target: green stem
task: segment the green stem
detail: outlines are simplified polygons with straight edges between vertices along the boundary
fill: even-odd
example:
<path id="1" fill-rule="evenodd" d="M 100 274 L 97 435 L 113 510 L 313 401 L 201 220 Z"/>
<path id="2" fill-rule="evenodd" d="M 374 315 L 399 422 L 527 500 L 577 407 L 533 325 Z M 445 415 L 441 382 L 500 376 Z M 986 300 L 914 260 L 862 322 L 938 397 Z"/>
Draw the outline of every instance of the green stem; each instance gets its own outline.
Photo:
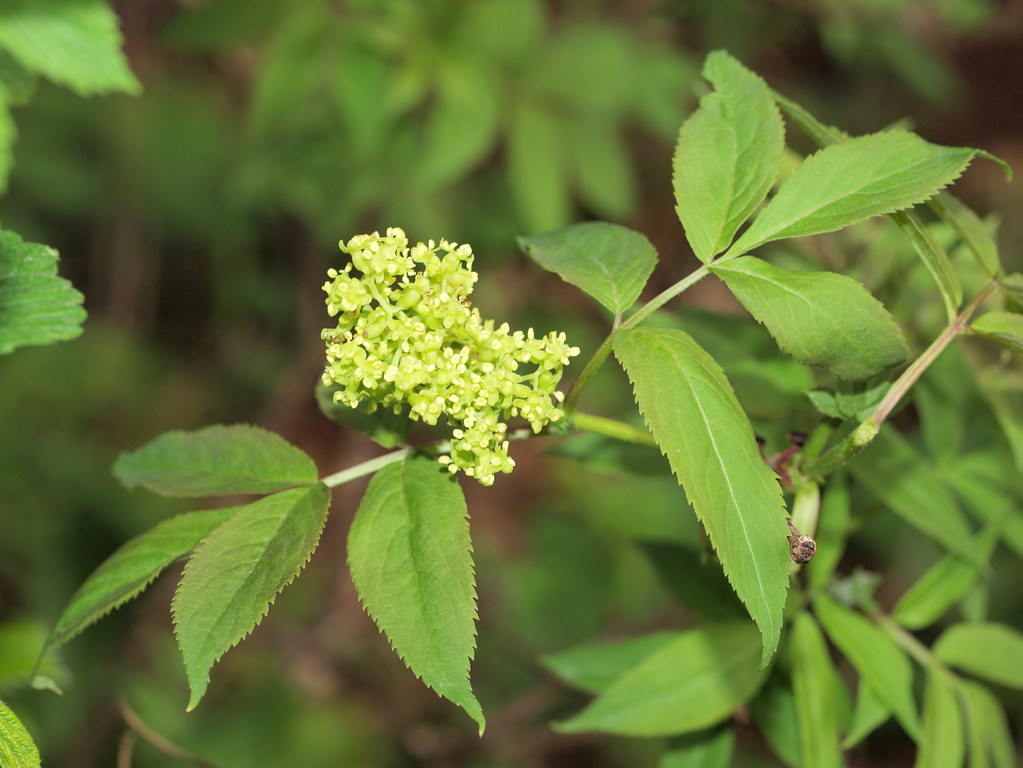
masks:
<path id="1" fill-rule="evenodd" d="M 575 412 L 570 415 L 573 426 L 579 429 L 629 442 L 657 447 L 652 435 L 647 429 L 619 421 L 581 412 Z"/>
<path id="2" fill-rule="evenodd" d="M 630 328 L 635 326 L 671 299 L 678 295 L 709 274 L 709 265 L 704 265 L 662 292 L 648 302 L 622 324 L 621 328 Z"/>
<path id="3" fill-rule="evenodd" d="M 890 616 L 879 611 L 873 611 L 869 614 L 873 620 L 888 633 L 890 637 L 925 668 L 931 667 L 947 671 L 944 663 L 933 654 L 928 648 L 909 632 L 893 620 Z"/>
<path id="4" fill-rule="evenodd" d="M 997 283 L 991 282 L 981 290 L 965 309 L 958 315 L 932 343 L 896 380 L 870 416 L 865 420 L 843 440 L 818 458 L 807 462 L 801 468 L 802 473 L 813 479 L 820 480 L 846 463 L 856 455 L 875 438 L 886 419 L 928 368 L 944 350 L 965 328 L 970 318 L 987 296 L 997 287 Z"/>
<path id="5" fill-rule="evenodd" d="M 336 487 L 350 481 L 373 473 L 388 465 L 403 460 L 413 449 L 408 446 L 392 452 L 379 456 L 325 477 L 320 481 L 329 487 Z"/>
<path id="6" fill-rule="evenodd" d="M 671 299 L 678 295 L 709 274 L 708 265 L 703 265 L 649 301 L 614 330 L 631 328 L 635 326 Z M 572 412 L 582 392 L 589 381 L 610 354 L 613 332 L 605 339 L 587 362 L 582 371 L 573 383 L 566 397 L 565 407 L 567 411 Z"/>
<path id="7" fill-rule="evenodd" d="M 579 375 L 572 384 L 567 394 L 565 402 L 565 408 L 567 412 L 572 412 L 582 392 L 589 381 L 607 358 L 611 350 L 612 334 L 607 336 L 588 361 Z"/>

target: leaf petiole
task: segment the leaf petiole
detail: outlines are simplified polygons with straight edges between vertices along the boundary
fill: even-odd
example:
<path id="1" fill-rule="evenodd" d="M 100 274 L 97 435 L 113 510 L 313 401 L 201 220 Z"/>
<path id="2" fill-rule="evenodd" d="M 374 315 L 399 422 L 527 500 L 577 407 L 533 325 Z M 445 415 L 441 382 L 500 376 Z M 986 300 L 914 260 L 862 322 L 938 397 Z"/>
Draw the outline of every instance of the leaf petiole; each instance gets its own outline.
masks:
<path id="1" fill-rule="evenodd" d="M 649 301 L 616 328 L 613 330 L 633 328 L 663 305 L 709 274 L 709 265 L 703 265 L 659 294 Z M 605 339 L 587 362 L 582 371 L 573 383 L 566 397 L 566 410 L 572 412 L 583 390 L 589 381 L 606 359 L 611 350 L 611 341 L 614 330 Z"/>
<path id="2" fill-rule="evenodd" d="M 840 442 L 819 457 L 805 463 L 799 470 L 807 477 L 819 481 L 849 461 L 872 441 L 889 415 L 927 369 L 953 340 L 965 329 L 972 315 L 987 297 L 997 286 L 998 282 L 991 282 L 983 288 L 964 310 L 960 313 L 932 343 L 896 380 L 870 416 Z"/>
<path id="3" fill-rule="evenodd" d="M 333 488 L 358 478 L 374 473 L 390 464 L 401 461 L 413 450 L 411 446 L 407 446 L 390 453 L 370 459 L 348 468 L 324 477 L 321 482 L 328 487 Z"/>

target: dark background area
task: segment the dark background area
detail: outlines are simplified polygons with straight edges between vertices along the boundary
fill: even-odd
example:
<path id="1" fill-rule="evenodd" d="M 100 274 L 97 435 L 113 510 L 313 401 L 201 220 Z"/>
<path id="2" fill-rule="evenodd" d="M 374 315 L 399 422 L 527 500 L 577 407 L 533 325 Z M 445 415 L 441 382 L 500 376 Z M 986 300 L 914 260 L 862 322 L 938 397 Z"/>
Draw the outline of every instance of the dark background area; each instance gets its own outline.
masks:
<path id="1" fill-rule="evenodd" d="M 185 506 L 119 487 L 109 472 L 113 458 L 165 430 L 247 421 L 275 430 L 313 455 L 324 475 L 376 455 L 373 443 L 322 418 L 312 394 L 322 366 L 324 270 L 340 262 L 337 240 L 397 225 L 412 239 L 472 242 L 481 279 L 473 300 L 486 316 L 567 332 L 586 360 L 606 330 L 606 318 L 579 293 L 524 261 L 514 238 L 589 219 L 612 220 L 646 233 L 662 254 L 650 296 L 695 267 L 673 209 L 669 163 L 678 127 L 705 88 L 697 73 L 706 52 L 724 47 L 781 92 L 851 133 L 868 133 L 901 121 L 932 142 L 980 147 L 1023 169 L 1023 3 L 974 0 L 623 1 L 317 0 L 123 0 L 115 3 L 142 95 L 86 99 L 43 85 L 29 106 L 16 109 L 15 167 L 0 206 L 2 226 L 61 251 L 61 273 L 83 291 L 89 315 L 82 338 L 50 347 L 24 349 L 0 362 L 0 658 L 30 654 L 76 587 L 117 545 Z M 186 686 L 168 615 L 174 574 L 68 646 L 53 673 L 66 690 L 61 698 L 16 687 L 17 664 L 0 672 L 0 685 L 41 746 L 47 767 L 112 766 L 123 729 L 117 695 L 163 735 L 222 766 L 481 766 L 588 768 L 656 765 L 657 744 L 596 736 L 557 736 L 548 726 L 586 701 L 542 670 L 537 657 L 595 637 L 622 637 L 687 621 L 634 546 L 642 538 L 694 541 L 698 534 L 671 477 L 586 474 L 569 457 L 542 457 L 553 441 L 516 447 L 517 471 L 486 490 L 466 482 L 476 555 L 481 622 L 473 679 L 490 723 L 481 741 L 468 718 L 417 683 L 362 612 L 344 566 L 344 537 L 365 483 L 336 488 L 328 530 L 309 568 L 278 600 L 268 620 L 214 668 L 210 693 L 195 713 L 185 716 Z M 956 188 L 975 209 L 999 217 L 1002 253 L 1017 271 L 1023 261 L 1023 194 L 994 163 L 976 162 Z M 893 729 L 881 731 L 850 765 L 911 765 L 908 741 Z M 609 371 L 590 394 L 589 411 L 626 414 L 632 404 L 620 375 Z M 901 567 L 874 536 L 859 543 L 859 556 L 897 585 Z M 778 766 L 754 731 L 743 723 L 737 766 Z M 693 306 L 736 313 L 725 291 L 707 283 L 685 296 Z M 142 744 L 133 763 L 141 768 L 180 764 Z M 800 152 L 813 149 L 791 126 L 788 138 Z"/>

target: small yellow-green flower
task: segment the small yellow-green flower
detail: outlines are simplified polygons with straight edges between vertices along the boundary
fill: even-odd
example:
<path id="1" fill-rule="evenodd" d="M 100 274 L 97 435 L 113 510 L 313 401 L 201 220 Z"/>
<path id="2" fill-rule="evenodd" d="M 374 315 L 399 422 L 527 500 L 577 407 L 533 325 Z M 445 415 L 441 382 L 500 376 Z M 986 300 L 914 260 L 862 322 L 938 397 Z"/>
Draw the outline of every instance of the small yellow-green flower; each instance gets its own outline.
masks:
<path id="1" fill-rule="evenodd" d="M 508 454 L 507 421 L 517 416 L 527 421 L 535 432 L 562 417 L 562 393 L 556 390 L 565 366 L 580 350 L 568 345 L 564 333 L 551 333 L 538 339 L 532 330 L 512 332 L 508 325 L 483 320 L 467 299 L 477 279 L 470 245 L 431 241 L 409 248 L 404 231 L 392 227 L 384 234 L 358 235 L 339 247 L 352 258 L 343 269 L 330 269 L 324 288 L 328 315 L 338 318 L 337 327 L 323 330 L 328 355 L 323 384 L 340 384 L 334 400 L 354 407 L 365 400 L 373 407 L 409 408 L 410 418 L 436 425 L 442 417 L 453 427 L 450 454 L 441 458 L 452 473 L 461 470 L 485 485 L 492 485 L 496 472 L 510 472 L 515 464 Z"/>

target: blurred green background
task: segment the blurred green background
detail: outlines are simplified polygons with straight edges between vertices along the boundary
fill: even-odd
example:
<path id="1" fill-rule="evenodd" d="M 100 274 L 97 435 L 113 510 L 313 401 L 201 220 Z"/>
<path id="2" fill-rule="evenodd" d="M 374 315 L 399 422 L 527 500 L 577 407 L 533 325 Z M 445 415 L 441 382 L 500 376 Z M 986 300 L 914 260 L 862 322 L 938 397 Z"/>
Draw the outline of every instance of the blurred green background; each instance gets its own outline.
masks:
<path id="1" fill-rule="evenodd" d="M 704 89 L 697 75 L 706 52 L 722 47 L 827 122 L 861 134 L 903 120 L 932 142 L 982 147 L 1023 169 L 1023 3 L 991 0 L 549 0 L 118 0 L 126 53 L 145 90 L 140 95 L 84 99 L 45 84 L 15 114 L 14 168 L 0 206 L 2 226 L 61 251 L 61 272 L 85 293 L 89 319 L 79 340 L 0 357 L 0 693 L 24 719 L 51 767 L 113 766 L 124 729 L 117 696 L 161 734 L 220 766 L 594 768 L 657 765 L 658 744 L 594 736 L 556 736 L 548 724 L 586 701 L 542 670 L 539 656 L 596 637 L 614 638 L 688 622 L 636 545 L 642 541 L 695 543 L 699 534 L 674 481 L 648 456 L 643 475 L 583 472 L 572 456 L 595 456 L 583 443 L 567 444 L 543 461 L 553 443 L 518 448 L 516 474 L 487 490 L 468 485 L 480 596 L 480 646 L 472 677 L 490 722 L 482 741 L 462 714 L 420 686 L 362 612 L 344 566 L 344 536 L 364 485 L 336 489 L 331 522 L 313 563 L 279 599 L 267 622 L 214 668 L 211 693 L 195 713 L 185 716 L 186 686 L 168 617 L 173 575 L 69 645 L 51 673 L 66 690 L 62 697 L 28 690 L 23 681 L 50 623 L 84 577 L 119 544 L 183 506 L 119 488 L 108 470 L 115 456 L 167 429 L 246 420 L 276 430 L 315 456 L 324 474 L 374 455 L 373 444 L 322 419 L 312 396 L 322 359 L 322 282 L 342 237 L 399 225 L 413 238 L 472 242 L 481 279 L 474 301 L 487 316 L 566 331 L 587 357 L 604 334 L 601 315 L 578 293 L 523 262 L 513 238 L 592 218 L 616 221 L 646 233 L 662 253 L 651 291 L 675 281 L 694 266 L 673 211 L 669 163 L 677 129 Z M 1023 193 L 992 164 L 977 164 L 956 188 L 976 209 L 1000 216 L 1002 251 L 1018 270 L 1023 249 Z M 854 554 L 898 586 L 907 560 L 890 557 L 891 533 L 879 522 L 854 542 Z M 589 398 L 588 410 L 624 414 L 632 405 L 621 376 L 609 370 Z M 754 417 L 765 369 L 736 358 L 728 368 Z M 752 730 L 741 738 L 737 766 L 779 766 Z M 911 765 L 904 741 L 874 747 L 869 765 Z M 732 311 L 723 292 L 702 284 L 686 297 L 704 309 Z M 182 764 L 140 743 L 132 765 L 153 768 Z M 1005 588 L 1003 612 L 1023 620 L 1017 595 Z M 711 351 L 727 359 L 727 333 Z"/>

